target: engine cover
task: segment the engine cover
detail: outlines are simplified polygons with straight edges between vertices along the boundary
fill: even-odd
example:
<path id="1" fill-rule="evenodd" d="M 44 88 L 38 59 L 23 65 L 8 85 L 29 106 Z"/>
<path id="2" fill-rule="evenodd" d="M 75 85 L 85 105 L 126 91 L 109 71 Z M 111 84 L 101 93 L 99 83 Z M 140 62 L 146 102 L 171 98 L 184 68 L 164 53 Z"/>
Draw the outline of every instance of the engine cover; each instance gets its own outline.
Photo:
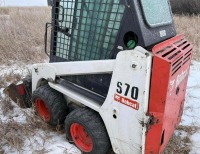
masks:
<path id="1" fill-rule="evenodd" d="M 182 116 L 186 89 L 192 56 L 192 46 L 189 42 L 184 39 L 182 35 L 179 35 L 155 46 L 153 49 L 154 59 L 153 57 L 152 75 L 151 79 L 150 98 L 148 114 L 151 118 L 149 125 L 147 129 L 146 144 L 145 153 L 155 153 L 155 154 L 163 152 L 164 149 L 169 141 L 180 121 Z"/>

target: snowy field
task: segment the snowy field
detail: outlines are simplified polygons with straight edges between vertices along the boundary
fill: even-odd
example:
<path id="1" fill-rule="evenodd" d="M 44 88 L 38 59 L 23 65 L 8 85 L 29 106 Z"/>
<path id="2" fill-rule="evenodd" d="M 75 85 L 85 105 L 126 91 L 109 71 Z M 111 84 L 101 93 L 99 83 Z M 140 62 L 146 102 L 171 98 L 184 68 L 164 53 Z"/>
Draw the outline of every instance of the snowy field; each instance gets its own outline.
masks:
<path id="1" fill-rule="evenodd" d="M 4 95 L 3 92 L 4 87 L 8 86 L 12 81 L 16 82 L 28 74 L 30 72 L 29 68 L 32 66 L 19 66 L 16 65 L 12 66 L 0 66 L 0 137 L 1 135 L 0 144 L 0 154 L 46 154 L 44 153 L 53 154 L 57 153 L 62 154 L 81 154 L 81 152 L 74 146 L 67 141 L 65 137 L 65 134 L 62 129 L 58 128 L 52 128 L 46 124 L 41 121 L 41 119 L 36 116 L 33 109 L 21 109 L 13 102 Z"/>
<path id="2" fill-rule="evenodd" d="M 192 64 L 189 78 L 186 97 L 185 107 L 182 119 L 182 121 L 181 125 L 186 126 L 192 126 L 197 128 L 196 133 L 195 131 L 193 135 L 191 135 L 192 147 L 191 154 L 200 154 L 200 63 L 198 62 L 194 62 L 193 60 Z"/>
<path id="3" fill-rule="evenodd" d="M 57 153 L 62 154 L 80 154 L 81 152 L 74 146 L 70 142 L 66 140 L 64 131 L 59 128 L 52 128 L 45 124 L 37 117 L 32 109 L 21 109 L 7 98 L 3 93 L 3 89 L 10 83 L 11 83 L 13 79 L 18 80 L 29 72 L 28 68 L 20 66 L 15 65 L 13 66 L 0 66 L 0 134 L 1 138 L 0 143 L 0 153 L 4 153 L 7 154 L 11 153 L 28 154 L 45 154 L 43 153 L 53 154 Z M 184 113 L 181 124 L 182 129 L 178 129 L 175 133 L 175 137 L 179 136 L 183 139 L 180 143 L 184 146 L 187 145 L 190 149 L 190 154 L 200 154 L 200 89 L 200 62 L 193 61 L 192 63 L 187 90 L 185 106 Z M 187 136 L 189 137 L 189 141 L 183 140 Z M 186 127 L 192 129 L 188 131 L 184 129 Z"/>

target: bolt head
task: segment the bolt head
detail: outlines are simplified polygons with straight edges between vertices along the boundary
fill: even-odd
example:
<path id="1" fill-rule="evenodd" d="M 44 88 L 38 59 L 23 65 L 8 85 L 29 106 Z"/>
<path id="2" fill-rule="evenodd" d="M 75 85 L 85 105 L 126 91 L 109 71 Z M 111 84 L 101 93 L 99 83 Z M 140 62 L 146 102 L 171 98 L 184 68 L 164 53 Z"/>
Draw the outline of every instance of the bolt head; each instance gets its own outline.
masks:
<path id="1" fill-rule="evenodd" d="M 132 64 L 132 68 L 136 68 L 137 66 L 137 64 Z"/>

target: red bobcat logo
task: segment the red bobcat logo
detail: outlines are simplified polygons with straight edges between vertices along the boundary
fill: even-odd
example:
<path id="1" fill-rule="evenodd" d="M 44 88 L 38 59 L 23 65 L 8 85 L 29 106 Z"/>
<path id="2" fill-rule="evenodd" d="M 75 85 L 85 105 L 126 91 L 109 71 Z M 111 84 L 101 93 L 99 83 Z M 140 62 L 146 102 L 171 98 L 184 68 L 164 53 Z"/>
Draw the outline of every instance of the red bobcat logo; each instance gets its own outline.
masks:
<path id="1" fill-rule="evenodd" d="M 139 103 L 135 101 L 129 99 L 121 96 L 117 94 L 114 95 L 114 100 L 120 103 L 130 107 L 136 110 L 139 110 Z"/>

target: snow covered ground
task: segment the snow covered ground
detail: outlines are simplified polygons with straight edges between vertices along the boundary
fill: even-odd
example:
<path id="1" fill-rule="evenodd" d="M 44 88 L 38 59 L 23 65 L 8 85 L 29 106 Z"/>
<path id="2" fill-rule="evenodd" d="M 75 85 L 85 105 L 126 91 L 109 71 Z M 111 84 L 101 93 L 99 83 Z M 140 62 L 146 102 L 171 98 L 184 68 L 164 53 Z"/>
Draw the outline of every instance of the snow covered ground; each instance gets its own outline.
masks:
<path id="1" fill-rule="evenodd" d="M 43 124 L 37 117 L 32 109 L 22 109 L 17 106 L 13 103 L 8 100 L 3 93 L 3 89 L 8 83 L 12 82 L 13 77 L 5 77 L 7 76 L 11 76 L 14 74 L 19 74 L 23 76 L 29 72 L 27 68 L 28 67 L 24 67 L 15 65 L 13 66 L 0 66 L 0 134 L 1 138 L 0 143 L 0 153 L 6 153 L 35 154 L 45 154 L 43 153 L 53 154 L 57 153 L 62 154 L 80 154 L 81 152 L 74 146 L 68 142 L 65 137 L 65 133 L 61 131 L 56 131 L 55 129 L 46 127 L 46 124 Z M 187 90 L 185 106 L 184 112 L 181 124 L 183 126 L 191 126 L 196 128 L 196 131 L 190 136 L 192 149 L 190 154 L 200 154 L 200 62 L 193 61 L 192 63 Z"/>
<path id="2" fill-rule="evenodd" d="M 68 142 L 65 137 L 65 133 L 61 131 L 58 131 L 48 126 L 41 121 L 35 114 L 34 109 L 22 109 L 18 107 L 15 103 L 6 98 L 5 94 L 3 94 L 3 89 L 7 86 L 13 81 L 17 82 L 19 79 L 19 74 L 23 79 L 30 71 L 30 66 L 20 66 L 15 65 L 11 66 L 0 66 L 0 137 L 1 135 L 0 144 L 0 154 L 8 154 L 12 153 L 13 154 L 56 154 L 54 153 L 63 154 L 81 154 L 81 152 L 73 145 Z"/>
<path id="3" fill-rule="evenodd" d="M 196 133 L 195 133 L 191 136 L 192 146 L 191 154 L 200 154 L 200 63 L 193 60 L 190 73 L 189 78 L 186 97 L 185 107 L 182 119 L 181 125 L 186 126 L 196 126 L 198 129 Z"/>

